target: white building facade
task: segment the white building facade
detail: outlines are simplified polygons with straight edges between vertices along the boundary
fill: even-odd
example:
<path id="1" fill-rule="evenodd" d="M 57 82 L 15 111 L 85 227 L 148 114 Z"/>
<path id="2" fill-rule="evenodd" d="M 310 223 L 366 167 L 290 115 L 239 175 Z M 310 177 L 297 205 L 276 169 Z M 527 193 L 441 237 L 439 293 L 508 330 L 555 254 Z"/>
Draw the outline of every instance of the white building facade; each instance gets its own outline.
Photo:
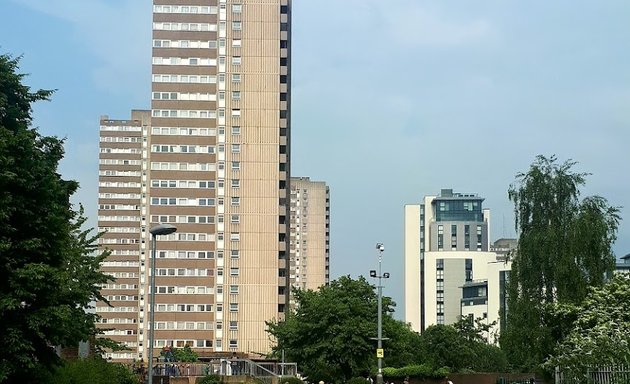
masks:
<path id="1" fill-rule="evenodd" d="M 415 331 L 421 332 L 433 324 L 453 324 L 463 316 L 483 319 L 487 324 L 496 323 L 489 335 L 497 334 L 501 323 L 499 316 L 505 302 L 504 292 L 506 273 L 510 267 L 504 256 L 496 253 L 490 243 L 490 210 L 482 208 L 483 198 L 473 194 L 455 193 L 450 189 L 443 189 L 438 196 L 426 196 L 421 204 L 405 205 L 405 319 Z"/>

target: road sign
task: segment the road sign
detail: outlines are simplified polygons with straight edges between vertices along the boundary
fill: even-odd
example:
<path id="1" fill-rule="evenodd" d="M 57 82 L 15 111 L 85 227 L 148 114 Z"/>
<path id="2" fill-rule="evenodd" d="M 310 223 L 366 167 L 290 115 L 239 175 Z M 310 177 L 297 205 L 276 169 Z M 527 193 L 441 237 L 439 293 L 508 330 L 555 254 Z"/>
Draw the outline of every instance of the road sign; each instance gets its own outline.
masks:
<path id="1" fill-rule="evenodd" d="M 384 356 L 384 349 L 380 348 L 376 350 L 376 357 L 379 358 L 383 358 Z"/>

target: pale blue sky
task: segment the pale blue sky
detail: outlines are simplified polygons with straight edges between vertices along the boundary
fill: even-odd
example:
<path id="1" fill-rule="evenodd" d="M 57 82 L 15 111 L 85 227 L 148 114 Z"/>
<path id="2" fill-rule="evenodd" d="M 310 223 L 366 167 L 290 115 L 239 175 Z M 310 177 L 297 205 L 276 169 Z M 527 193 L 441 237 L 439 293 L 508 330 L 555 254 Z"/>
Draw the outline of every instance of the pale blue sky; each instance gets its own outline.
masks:
<path id="1" fill-rule="evenodd" d="M 578 0 L 536 1 L 492 0 L 463 1 L 441 0 L 293 0 L 293 174 L 326 181 L 331 186 L 331 276 L 365 274 L 376 265 L 375 242 L 385 242 L 384 269 L 392 273 L 384 291 L 402 305 L 403 299 L 403 204 L 419 202 L 423 195 L 438 193 L 441 187 L 480 194 L 492 212 L 492 239 L 514 235 L 512 207 L 507 198 L 507 189 L 517 172 L 526 170 L 537 154 L 557 154 L 559 158 L 579 160 L 578 171 L 592 172 L 585 193 L 605 196 L 612 205 L 624 206 L 622 216 L 627 218 L 630 202 L 630 2 L 624 0 L 582 1 Z M 35 122 L 44 134 L 67 136 L 67 155 L 61 167 L 65 177 L 79 180 L 82 187 L 77 199 L 85 204 L 93 226 L 96 222 L 98 119 L 103 113 L 117 119 L 128 118 L 130 109 L 149 109 L 150 67 L 151 0 L 0 0 L 0 52 L 23 56 L 22 71 L 32 74 L 25 81 L 35 88 L 57 88 L 52 103 L 37 104 Z M 623 222 L 615 249 L 619 257 L 630 252 L 630 224 Z"/>

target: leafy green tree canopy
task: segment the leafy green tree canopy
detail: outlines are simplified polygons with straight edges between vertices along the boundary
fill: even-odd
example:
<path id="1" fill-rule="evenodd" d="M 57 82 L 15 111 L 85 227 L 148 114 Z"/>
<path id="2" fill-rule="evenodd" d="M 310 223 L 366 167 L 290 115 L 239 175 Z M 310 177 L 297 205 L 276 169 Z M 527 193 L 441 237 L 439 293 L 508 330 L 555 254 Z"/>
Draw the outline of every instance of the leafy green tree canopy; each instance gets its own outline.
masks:
<path id="1" fill-rule="evenodd" d="M 559 312 L 561 317 L 567 317 L 567 311 L 576 319 L 567 335 L 560 341 L 554 354 L 546 363 L 547 368 L 561 367 L 563 371 L 571 371 L 575 373 L 586 373 L 588 368 L 617 366 L 630 364 L 630 276 L 624 275 L 617 275 L 602 287 L 595 287 L 591 288 L 585 300 L 580 305 L 556 305 L 555 312 Z"/>
<path id="2" fill-rule="evenodd" d="M 53 346 L 73 346 L 95 334 L 96 314 L 85 311 L 93 300 L 102 299 L 98 287 L 110 279 L 99 271 L 99 263 L 106 256 L 93 257 L 92 253 L 96 251 L 96 237 L 81 229 L 85 221 L 81 210 L 74 210 L 69 200 L 79 185 L 74 181 L 63 180 L 56 170 L 64 154 L 63 141 L 57 138 L 42 136 L 31 125 L 32 102 L 48 99 L 52 92 L 43 90 L 31 92 L 30 88 L 22 83 L 24 75 L 17 73 L 19 60 L 6 55 L 0 55 L 0 277 L 0 334 L 2 349 L 0 360 L 0 382 L 30 383 L 29 371 L 43 367 L 49 368 L 58 361 Z"/>
<path id="3" fill-rule="evenodd" d="M 602 286 L 605 274 L 613 269 L 615 260 L 612 249 L 616 236 L 619 221 L 618 208 L 609 206 L 605 198 L 597 196 L 586 197 L 580 200 L 580 187 L 584 186 L 587 174 L 574 171 L 575 162 L 569 161 L 560 164 L 555 156 L 550 157 L 538 156 L 527 172 L 518 174 L 516 182 L 509 187 L 508 196 L 515 206 L 516 228 L 519 235 L 518 248 L 514 255 L 508 288 L 508 299 L 507 328 L 501 336 L 501 345 L 506 352 L 511 363 L 516 367 L 529 370 L 540 365 L 550 354 L 556 341 L 550 328 L 543 326 L 545 305 L 556 303 L 579 303 L 584 299 L 589 286 Z"/>
<path id="4" fill-rule="evenodd" d="M 377 336 L 377 297 L 374 287 L 362 277 L 356 280 L 344 275 L 318 291 L 306 290 L 295 290 L 296 308 L 295 312 L 288 314 L 284 322 L 267 322 L 270 335 L 274 337 L 277 343 L 273 350 L 278 357 L 283 350 L 288 361 L 296 362 L 301 371 L 313 382 L 321 380 L 328 382 L 344 382 L 353 377 L 365 377 L 376 365 L 376 341 L 372 339 Z M 384 337 L 390 337 L 388 344 L 384 345 L 387 357 L 390 353 L 395 361 L 397 353 L 403 359 L 411 359 L 407 346 L 414 344 L 399 338 L 418 337 L 409 328 L 391 317 L 394 303 L 387 297 L 383 297 L 383 327 Z"/>

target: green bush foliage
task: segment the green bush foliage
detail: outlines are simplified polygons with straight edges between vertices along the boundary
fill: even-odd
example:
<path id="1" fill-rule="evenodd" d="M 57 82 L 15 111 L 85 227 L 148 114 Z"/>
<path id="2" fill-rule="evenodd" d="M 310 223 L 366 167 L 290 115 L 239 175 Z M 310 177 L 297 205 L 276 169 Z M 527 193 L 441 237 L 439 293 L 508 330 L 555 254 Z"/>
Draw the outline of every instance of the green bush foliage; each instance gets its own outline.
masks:
<path id="1" fill-rule="evenodd" d="M 298 378 L 293 376 L 285 376 L 279 378 L 278 381 L 279 384 L 304 384 L 304 382 Z M 366 383 L 361 383 L 364 384 Z"/>
<path id="2" fill-rule="evenodd" d="M 221 382 L 221 377 L 218 375 L 207 375 L 196 384 L 220 384 Z"/>
<path id="3" fill-rule="evenodd" d="M 364 377 L 353 377 L 346 382 L 346 384 L 364 384 L 368 383 L 367 379 Z"/>
<path id="4" fill-rule="evenodd" d="M 110 363 L 99 357 L 95 357 L 73 361 L 67 361 L 53 372 L 51 377 L 45 381 L 51 384 L 139 384 L 138 378 L 132 374 L 128 367 L 117 363 Z"/>
<path id="5" fill-rule="evenodd" d="M 450 373 L 446 367 L 435 370 L 430 365 L 424 364 L 418 365 L 411 365 L 399 368 L 387 367 L 383 369 L 383 373 L 384 377 L 392 379 L 401 379 L 406 377 L 415 378 L 442 378 L 446 376 Z"/>

